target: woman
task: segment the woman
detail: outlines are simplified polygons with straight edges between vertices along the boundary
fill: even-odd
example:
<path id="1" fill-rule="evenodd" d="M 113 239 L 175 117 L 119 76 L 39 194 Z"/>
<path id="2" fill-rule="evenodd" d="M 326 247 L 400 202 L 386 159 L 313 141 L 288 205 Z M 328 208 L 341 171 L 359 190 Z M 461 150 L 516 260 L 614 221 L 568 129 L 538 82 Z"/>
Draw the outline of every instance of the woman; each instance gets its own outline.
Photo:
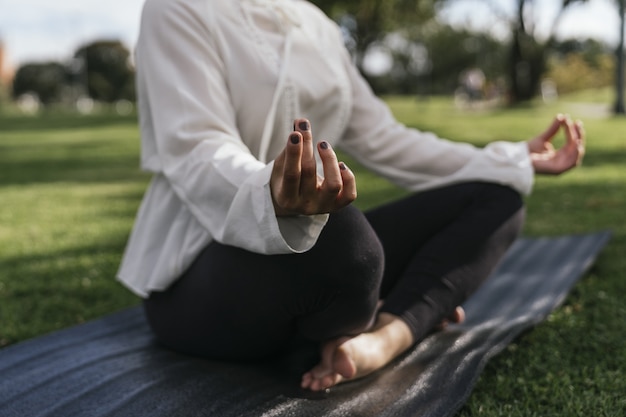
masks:
<path id="1" fill-rule="evenodd" d="M 297 336 L 320 342 L 321 362 L 302 376 L 302 388 L 320 390 L 380 369 L 446 320 L 461 321 L 464 313 L 458 307 L 483 281 L 520 231 L 523 219 L 522 195 L 530 193 L 534 173 L 559 174 L 577 165 L 584 151 L 582 126 L 559 115 L 545 132 L 525 143 L 496 142 L 482 149 L 445 140 L 398 124 L 382 101 L 376 98 L 353 66 L 336 25 L 311 4 L 302 0 L 147 0 L 136 54 L 142 147 L 141 166 L 155 174 L 142 202 L 118 275 L 120 280 L 143 299 L 148 320 L 160 343 L 182 352 L 214 358 L 245 359 L 278 353 Z M 338 161 L 332 148 L 339 147 L 373 171 L 413 192 L 408 198 L 362 213 L 351 205 L 357 194 L 356 180 L 349 167 Z M 555 151 L 549 141 L 564 128 L 568 143 Z"/>

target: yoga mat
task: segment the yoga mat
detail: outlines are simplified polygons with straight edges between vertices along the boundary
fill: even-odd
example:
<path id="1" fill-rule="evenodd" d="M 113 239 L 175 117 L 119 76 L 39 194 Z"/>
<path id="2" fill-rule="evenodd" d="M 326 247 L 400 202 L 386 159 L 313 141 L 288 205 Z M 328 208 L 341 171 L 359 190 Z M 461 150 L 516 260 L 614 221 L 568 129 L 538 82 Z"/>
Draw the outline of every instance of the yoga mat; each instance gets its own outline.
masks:
<path id="1" fill-rule="evenodd" d="M 465 403 L 485 363 L 523 331 L 544 319 L 565 297 L 575 283 L 592 264 L 610 237 L 608 231 L 585 235 L 517 240 L 489 279 L 464 305 L 467 315 L 467 322 L 433 334 L 386 368 L 368 377 L 334 387 L 327 392 L 313 393 L 298 389 L 300 374 L 317 361 L 313 345 L 300 346 L 287 355 L 260 363 L 232 363 L 206 360 L 180 355 L 156 346 L 140 307 L 124 310 L 84 324 L 10 346 L 0 351 L 0 417 L 68 417 L 75 416 L 172 417 L 217 416 L 222 417 L 345 416 L 451 416 Z"/>

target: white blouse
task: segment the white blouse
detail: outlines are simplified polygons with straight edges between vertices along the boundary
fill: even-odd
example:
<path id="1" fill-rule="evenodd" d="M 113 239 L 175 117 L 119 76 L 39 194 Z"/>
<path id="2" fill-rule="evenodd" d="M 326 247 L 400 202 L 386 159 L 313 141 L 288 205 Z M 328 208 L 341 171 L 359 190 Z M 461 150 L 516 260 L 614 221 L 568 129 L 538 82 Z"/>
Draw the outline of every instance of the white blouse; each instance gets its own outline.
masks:
<path id="1" fill-rule="evenodd" d="M 312 4 L 303 0 L 146 0 L 142 16 L 141 31 L 136 50 L 138 100 L 140 116 L 142 169 L 155 173 L 142 202 L 117 277 L 135 293 L 145 298 L 153 290 L 164 290 L 178 278 L 206 245 L 213 240 L 263 254 L 304 252 L 312 248 L 329 215 L 275 217 L 269 187 L 272 161 L 286 144 L 295 118 L 304 117 L 311 121 L 314 137 L 344 150 L 368 168 L 399 185 L 416 192 L 462 181 L 483 180 L 509 185 L 525 195 L 532 189 L 533 171 L 525 143 L 494 142 L 483 149 L 438 138 L 433 134 L 410 129 L 398 123 L 384 104 L 373 93 L 352 64 L 337 26 Z"/>

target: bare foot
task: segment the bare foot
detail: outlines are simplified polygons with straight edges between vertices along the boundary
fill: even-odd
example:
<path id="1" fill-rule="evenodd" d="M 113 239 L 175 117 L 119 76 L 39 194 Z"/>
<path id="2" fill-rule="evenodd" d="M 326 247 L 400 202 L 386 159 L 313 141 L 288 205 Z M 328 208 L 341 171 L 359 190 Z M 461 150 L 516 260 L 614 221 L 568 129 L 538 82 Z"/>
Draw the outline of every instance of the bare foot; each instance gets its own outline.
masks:
<path id="1" fill-rule="evenodd" d="M 363 377 L 385 366 L 411 346 L 413 342 L 413 337 L 410 330 L 404 321 L 397 316 L 387 313 L 380 313 L 376 323 L 372 330 L 354 337 L 342 337 L 325 342 L 321 347 L 321 362 L 303 375 L 301 383 L 302 388 L 318 391 L 327 389 L 342 382 Z M 448 318 L 443 321 L 439 327 L 441 329 L 445 328 L 449 322 L 456 323 L 462 323 L 465 319 L 465 312 L 459 305 Z"/>
<path id="2" fill-rule="evenodd" d="M 382 368 L 407 349 L 413 344 L 413 337 L 409 328 L 403 320 L 396 316 L 388 313 L 381 313 L 374 327 L 369 331 L 354 337 L 343 337 L 331 340 L 322 345 L 320 363 L 302 376 L 301 387 L 315 391 L 324 390 L 345 381 L 360 378 Z"/>

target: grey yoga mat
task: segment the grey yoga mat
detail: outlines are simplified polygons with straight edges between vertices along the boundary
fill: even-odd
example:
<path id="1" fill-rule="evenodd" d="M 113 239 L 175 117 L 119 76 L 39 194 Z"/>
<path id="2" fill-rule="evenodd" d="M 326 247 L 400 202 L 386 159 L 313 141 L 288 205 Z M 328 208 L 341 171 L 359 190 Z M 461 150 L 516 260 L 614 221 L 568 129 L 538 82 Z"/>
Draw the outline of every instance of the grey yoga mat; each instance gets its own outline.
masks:
<path id="1" fill-rule="evenodd" d="M 467 399 L 485 363 L 524 330 L 544 319 L 565 297 L 572 286 L 592 264 L 611 236 L 607 231 L 594 234 L 548 238 L 518 239 L 486 283 L 465 305 L 467 321 L 432 335 L 388 367 L 366 378 L 337 386 L 325 393 L 310 393 L 298 389 L 299 375 L 316 361 L 315 348 L 304 345 L 279 358 L 260 363 L 230 363 L 191 358 L 168 351 L 155 344 L 139 307 L 132 308 L 77 326 L 11 346 L 0 351 L 0 417 L 56 416 L 190 417 L 199 416 L 239 417 L 316 416 L 449 416 L 454 414 Z"/>

